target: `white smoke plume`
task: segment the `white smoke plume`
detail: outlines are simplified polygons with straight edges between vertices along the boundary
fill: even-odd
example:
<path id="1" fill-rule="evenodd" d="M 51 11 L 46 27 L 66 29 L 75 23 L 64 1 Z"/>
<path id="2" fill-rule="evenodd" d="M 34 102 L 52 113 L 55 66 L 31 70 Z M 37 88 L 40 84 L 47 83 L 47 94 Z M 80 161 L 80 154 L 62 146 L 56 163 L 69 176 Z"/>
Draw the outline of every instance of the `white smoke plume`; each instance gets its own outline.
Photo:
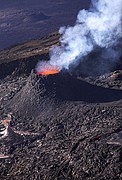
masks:
<path id="1" fill-rule="evenodd" d="M 76 22 L 74 26 L 72 27 L 61 27 L 59 31 L 59 33 L 63 35 L 62 36 L 60 40 L 61 46 L 56 46 L 51 49 L 50 50 L 50 62 L 52 65 L 56 65 L 62 69 L 63 68 L 68 69 L 70 64 L 75 63 L 79 60 L 81 60 L 96 48 L 98 47 L 102 49 L 104 48 L 105 50 L 103 55 L 110 55 L 110 58 L 115 59 L 119 57 L 121 52 L 116 49 L 112 47 L 116 47 L 120 41 L 122 34 L 121 24 L 122 16 L 122 0 L 92 0 L 92 4 L 89 10 L 81 10 L 78 14 Z"/>

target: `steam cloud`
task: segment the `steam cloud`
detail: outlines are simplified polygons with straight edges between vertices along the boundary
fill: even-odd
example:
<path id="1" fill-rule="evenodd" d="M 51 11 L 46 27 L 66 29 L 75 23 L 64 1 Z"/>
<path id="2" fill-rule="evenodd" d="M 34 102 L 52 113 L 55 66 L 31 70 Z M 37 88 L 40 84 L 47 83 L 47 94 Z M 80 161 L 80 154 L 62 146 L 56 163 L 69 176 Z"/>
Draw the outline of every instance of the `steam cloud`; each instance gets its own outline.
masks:
<path id="1" fill-rule="evenodd" d="M 122 14 L 121 16 L 122 8 L 122 0 L 92 0 L 92 4 L 89 10 L 81 10 L 78 14 L 75 26 L 71 27 L 61 27 L 59 31 L 59 33 L 63 35 L 62 36 L 60 40 L 61 46 L 55 46 L 50 49 L 50 63 L 59 67 L 59 68 L 63 68 L 68 69 L 70 64 L 75 63 L 82 59 L 95 49 L 99 47 L 99 48 L 104 49 L 103 54 L 102 54 L 104 57 L 111 58 L 111 60 L 115 60 L 121 56 L 121 52 L 116 48 L 119 43 L 122 36 L 121 26 Z"/>

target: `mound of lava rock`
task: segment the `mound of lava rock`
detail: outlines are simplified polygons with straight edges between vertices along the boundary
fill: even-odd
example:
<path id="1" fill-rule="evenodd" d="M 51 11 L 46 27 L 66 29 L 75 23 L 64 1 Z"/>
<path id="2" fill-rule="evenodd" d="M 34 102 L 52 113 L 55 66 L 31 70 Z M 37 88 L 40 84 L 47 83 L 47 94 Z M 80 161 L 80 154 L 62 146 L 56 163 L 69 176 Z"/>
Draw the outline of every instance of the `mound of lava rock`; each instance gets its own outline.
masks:
<path id="1" fill-rule="evenodd" d="M 23 87 L 10 101 L 6 107 L 10 107 L 12 112 L 17 112 L 21 113 L 21 116 L 26 114 L 28 118 L 28 116 L 33 117 L 31 116 L 37 117 L 40 112 L 47 112 L 49 109 L 58 105 L 66 103 L 68 101 L 73 102 L 77 102 L 81 101 L 83 103 L 108 103 L 114 101 L 121 100 L 122 96 L 121 90 L 117 89 L 113 89 L 102 87 L 95 85 L 89 83 L 83 80 L 77 78 L 65 72 L 61 72 L 57 74 L 49 75 L 46 76 L 40 75 L 35 74 L 33 70 L 32 71 L 30 75 L 27 79 L 26 83 Z"/>

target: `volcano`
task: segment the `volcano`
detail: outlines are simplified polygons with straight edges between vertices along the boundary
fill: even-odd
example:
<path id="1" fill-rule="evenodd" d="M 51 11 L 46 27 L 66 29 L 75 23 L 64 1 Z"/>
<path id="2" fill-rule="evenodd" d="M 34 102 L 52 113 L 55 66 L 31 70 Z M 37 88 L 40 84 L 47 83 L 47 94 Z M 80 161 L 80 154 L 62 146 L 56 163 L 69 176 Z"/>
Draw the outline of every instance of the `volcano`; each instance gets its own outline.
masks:
<path id="1" fill-rule="evenodd" d="M 87 83 L 86 81 L 78 79 L 74 76 L 66 72 L 65 73 L 61 71 L 57 73 L 51 74 L 45 70 L 45 75 L 42 70 L 41 74 L 36 74 L 32 69 L 32 71 L 29 77 L 28 77 L 26 85 L 22 88 L 20 92 L 12 99 L 6 107 L 11 107 L 11 111 L 16 112 L 21 112 L 21 116 L 25 115 L 27 112 L 27 116 L 36 117 L 39 115 L 41 110 L 45 115 L 47 111 L 52 108 L 56 107 L 57 103 L 59 105 L 63 103 L 64 104 L 68 102 L 82 102 L 82 104 L 91 103 L 110 103 L 114 101 L 121 100 L 122 96 L 121 90 L 116 89 L 112 89 L 101 87 Z"/>
<path id="2" fill-rule="evenodd" d="M 20 60 L 16 55 L 16 59 L 7 61 L 4 54 L 2 64 L 0 67 L 2 72 L 4 72 L 4 76 L 1 76 L 0 83 L 0 105 L 1 121 L 8 118 L 8 115 L 11 114 L 11 120 L 9 130 L 10 137 L 7 137 L 7 140 L 0 142 L 0 158 L 0 179 L 11 179 L 11 177 L 17 179 L 46 179 L 53 180 L 57 178 L 62 180 L 73 179 L 101 179 L 101 177 L 105 177 L 106 179 L 121 178 L 121 139 L 122 123 L 121 119 L 122 115 L 122 93 L 121 69 L 117 71 L 104 74 L 94 77 L 78 75 L 65 71 L 53 66 L 49 67 L 48 71 L 44 69 L 35 72 L 33 69 L 36 65 L 40 56 L 32 55 L 33 53 L 24 59 L 20 50 L 22 46 L 15 47 L 15 52 L 18 48 L 20 53 Z M 47 55 L 45 50 L 42 58 L 42 59 L 46 59 Z M 3 130 L 0 125 L 0 132 L 3 133 Z M 30 43 L 28 48 L 31 47 L 31 43 Z M 9 56 L 12 57 L 13 53 Z"/>

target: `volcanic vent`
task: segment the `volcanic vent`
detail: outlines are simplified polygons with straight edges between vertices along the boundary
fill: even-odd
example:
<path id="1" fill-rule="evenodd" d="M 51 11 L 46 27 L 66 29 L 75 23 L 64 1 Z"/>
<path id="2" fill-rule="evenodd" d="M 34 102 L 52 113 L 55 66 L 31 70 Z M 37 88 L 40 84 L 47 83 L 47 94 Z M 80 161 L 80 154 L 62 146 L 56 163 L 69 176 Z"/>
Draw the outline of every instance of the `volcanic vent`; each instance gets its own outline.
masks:
<path id="1" fill-rule="evenodd" d="M 60 68 L 59 68 L 56 66 L 52 65 L 48 62 L 44 61 L 46 62 L 42 62 L 38 63 L 36 70 L 37 70 L 37 74 L 40 74 L 45 76 L 46 75 L 56 74 L 60 72 Z"/>

